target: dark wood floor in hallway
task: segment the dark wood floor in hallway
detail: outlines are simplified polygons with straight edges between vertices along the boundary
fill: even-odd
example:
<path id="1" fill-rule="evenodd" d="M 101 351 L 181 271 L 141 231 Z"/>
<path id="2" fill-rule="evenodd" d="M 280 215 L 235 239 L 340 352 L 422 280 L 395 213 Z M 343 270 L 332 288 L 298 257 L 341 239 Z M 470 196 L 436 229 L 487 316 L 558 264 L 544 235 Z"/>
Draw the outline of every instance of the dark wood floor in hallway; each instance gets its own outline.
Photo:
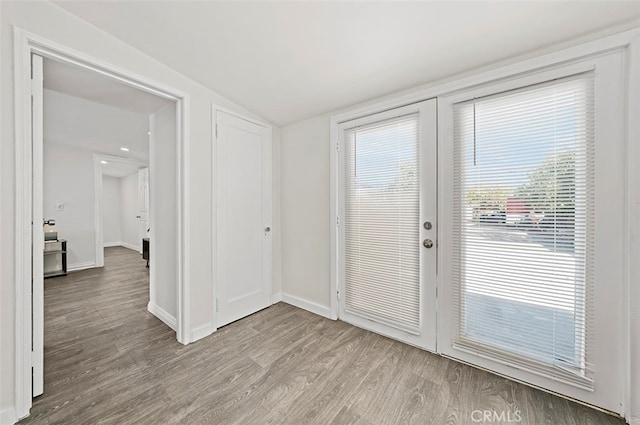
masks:
<path id="1" fill-rule="evenodd" d="M 505 423 L 563 425 L 622 425 L 623 421 L 578 404 L 412 347 L 338 321 L 332 321 L 282 303 L 226 326 L 207 338 L 187 346 L 177 343 L 174 332 L 146 311 L 148 296 L 148 270 L 137 252 L 117 247 L 105 249 L 105 268 L 71 273 L 66 277 L 47 280 L 45 284 L 45 393 L 34 401 L 32 415 L 20 424 L 319 424 L 450 424 Z M 486 409 L 503 416 L 504 421 L 477 421 Z"/>

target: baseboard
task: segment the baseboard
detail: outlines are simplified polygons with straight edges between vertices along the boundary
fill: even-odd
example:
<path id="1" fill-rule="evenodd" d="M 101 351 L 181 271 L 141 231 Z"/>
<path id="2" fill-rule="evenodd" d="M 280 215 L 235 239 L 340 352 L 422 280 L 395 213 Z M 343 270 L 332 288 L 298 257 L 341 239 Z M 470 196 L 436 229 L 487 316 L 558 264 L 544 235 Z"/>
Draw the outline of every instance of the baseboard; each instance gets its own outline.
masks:
<path id="1" fill-rule="evenodd" d="M 315 314 L 328 318 L 331 316 L 331 311 L 329 307 L 318 304 L 298 297 L 282 293 L 282 301 L 286 303 L 294 306 L 308 311 Z"/>
<path id="2" fill-rule="evenodd" d="M 118 241 L 116 242 L 105 242 L 103 245 L 104 248 L 120 246 L 122 246 L 122 242 Z"/>
<path id="3" fill-rule="evenodd" d="M 141 246 L 138 245 L 138 246 L 125 242 L 121 242 L 120 245 L 126 248 L 140 252 L 141 250 Z"/>
<path id="4" fill-rule="evenodd" d="M 197 341 L 210 335 L 216 330 L 213 326 L 212 324 L 207 324 L 200 326 L 192 330 L 191 335 L 190 343 Z"/>
<path id="5" fill-rule="evenodd" d="M 12 408 L 7 408 L 0 411 L 0 425 L 14 425 L 17 421 L 16 413 L 15 408 L 11 407 Z"/>
<path id="6" fill-rule="evenodd" d="M 148 311 L 159 319 L 163 322 L 173 330 L 176 331 L 177 327 L 177 322 L 176 318 L 171 315 L 163 309 L 150 301 L 148 304 Z"/>
<path id="7" fill-rule="evenodd" d="M 68 265 L 67 270 L 69 272 L 83 270 L 87 269 L 94 268 L 96 267 L 95 262 L 85 262 L 83 263 L 77 263 L 72 265 Z"/>
<path id="8" fill-rule="evenodd" d="M 272 305 L 282 301 L 282 294 L 283 293 L 279 292 L 271 295 L 271 303 Z"/>

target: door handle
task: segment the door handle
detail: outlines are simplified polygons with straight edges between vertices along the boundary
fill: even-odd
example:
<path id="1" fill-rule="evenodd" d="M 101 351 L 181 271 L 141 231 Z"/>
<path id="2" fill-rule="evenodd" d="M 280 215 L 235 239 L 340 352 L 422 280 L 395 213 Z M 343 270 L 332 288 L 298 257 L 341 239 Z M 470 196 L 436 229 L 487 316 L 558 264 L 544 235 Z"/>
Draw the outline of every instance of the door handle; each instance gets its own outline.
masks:
<path id="1" fill-rule="evenodd" d="M 433 247 L 433 241 L 430 239 L 424 239 L 423 244 L 424 247 L 429 249 Z"/>
<path id="2" fill-rule="evenodd" d="M 267 227 L 263 230 L 268 233 L 269 232 L 271 231 L 271 228 L 269 227 Z"/>

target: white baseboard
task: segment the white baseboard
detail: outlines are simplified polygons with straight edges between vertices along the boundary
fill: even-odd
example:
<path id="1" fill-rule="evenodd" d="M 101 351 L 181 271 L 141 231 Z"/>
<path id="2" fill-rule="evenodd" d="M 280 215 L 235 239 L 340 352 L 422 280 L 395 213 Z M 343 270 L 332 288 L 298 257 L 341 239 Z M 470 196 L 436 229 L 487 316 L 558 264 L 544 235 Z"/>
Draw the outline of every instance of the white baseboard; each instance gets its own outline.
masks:
<path id="1" fill-rule="evenodd" d="M 105 242 L 103 245 L 104 248 L 119 246 L 122 246 L 122 242 L 118 241 L 116 242 Z"/>
<path id="2" fill-rule="evenodd" d="M 16 411 L 15 413 L 15 408 L 11 407 L 12 408 L 7 408 L 0 411 L 0 425 L 13 425 L 17 422 Z"/>
<path id="3" fill-rule="evenodd" d="M 197 341 L 210 335 L 216 330 L 213 326 L 213 324 L 207 324 L 200 326 L 192 330 L 191 335 L 190 343 Z"/>
<path id="4" fill-rule="evenodd" d="M 272 305 L 282 301 L 282 294 L 283 293 L 279 292 L 271 295 L 271 303 Z"/>
<path id="5" fill-rule="evenodd" d="M 140 245 L 136 245 L 138 246 L 125 242 L 121 242 L 120 245 L 126 248 L 140 252 L 141 252 L 141 247 Z"/>
<path id="6" fill-rule="evenodd" d="M 83 270 L 93 268 L 95 268 L 95 262 L 86 262 L 82 263 L 77 263 L 72 265 L 68 265 L 67 270 L 69 272 Z"/>
<path id="7" fill-rule="evenodd" d="M 163 309 L 158 306 L 150 301 L 148 304 L 148 311 L 159 319 L 163 322 L 173 330 L 176 331 L 177 327 L 177 322 L 176 318 L 171 315 Z"/>
<path id="8" fill-rule="evenodd" d="M 282 301 L 286 303 L 294 306 L 308 311 L 315 314 L 328 318 L 331 316 L 331 311 L 329 307 L 318 304 L 298 297 L 283 293 L 282 296 Z"/>

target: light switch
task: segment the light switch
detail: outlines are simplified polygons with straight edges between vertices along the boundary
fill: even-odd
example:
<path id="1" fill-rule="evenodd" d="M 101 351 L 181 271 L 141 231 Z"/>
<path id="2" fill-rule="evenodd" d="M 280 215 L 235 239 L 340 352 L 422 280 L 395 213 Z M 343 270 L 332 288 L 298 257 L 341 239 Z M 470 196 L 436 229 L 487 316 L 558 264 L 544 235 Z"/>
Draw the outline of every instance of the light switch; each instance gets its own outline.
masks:
<path id="1" fill-rule="evenodd" d="M 55 210 L 58 211 L 63 211 L 64 209 L 64 203 L 62 202 L 56 202 L 55 206 Z"/>

